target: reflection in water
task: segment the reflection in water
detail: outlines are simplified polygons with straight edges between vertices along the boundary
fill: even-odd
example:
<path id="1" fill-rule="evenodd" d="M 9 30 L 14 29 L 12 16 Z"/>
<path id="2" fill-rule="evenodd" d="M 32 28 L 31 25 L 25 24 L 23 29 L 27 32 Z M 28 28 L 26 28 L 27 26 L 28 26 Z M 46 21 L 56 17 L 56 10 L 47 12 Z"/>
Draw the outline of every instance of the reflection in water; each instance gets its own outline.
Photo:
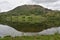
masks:
<path id="1" fill-rule="evenodd" d="M 0 35 L 1 37 L 8 36 L 9 35 L 14 37 L 15 36 L 24 36 L 22 35 L 26 36 L 39 35 L 51 35 L 56 33 L 56 32 L 60 33 L 60 27 L 52 28 L 44 30 L 40 32 L 34 33 L 27 33 L 29 32 L 26 33 L 20 32 L 9 26 L 0 24 Z"/>
<path id="2" fill-rule="evenodd" d="M 17 31 L 13 28 L 6 25 L 1 25 L 0 23 L 0 36 L 3 36 L 1 37 L 10 35 L 14 37 L 15 36 L 22 36 L 20 34 L 22 33 L 18 31 Z"/>

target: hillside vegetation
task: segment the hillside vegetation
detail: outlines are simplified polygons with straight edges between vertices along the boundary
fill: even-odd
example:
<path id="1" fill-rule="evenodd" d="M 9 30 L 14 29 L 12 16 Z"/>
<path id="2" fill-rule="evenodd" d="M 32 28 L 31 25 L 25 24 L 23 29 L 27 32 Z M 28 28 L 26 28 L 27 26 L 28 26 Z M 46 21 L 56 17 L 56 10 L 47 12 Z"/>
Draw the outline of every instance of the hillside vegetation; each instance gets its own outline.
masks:
<path id="1" fill-rule="evenodd" d="M 38 5 L 23 5 L 21 6 L 20 6 L 10 11 L 6 12 L 0 13 L 0 24 L 8 25 L 14 28 L 19 31 L 26 32 L 39 32 L 45 29 L 53 27 L 59 27 L 60 25 L 60 11 L 55 10 L 51 10 Z"/>

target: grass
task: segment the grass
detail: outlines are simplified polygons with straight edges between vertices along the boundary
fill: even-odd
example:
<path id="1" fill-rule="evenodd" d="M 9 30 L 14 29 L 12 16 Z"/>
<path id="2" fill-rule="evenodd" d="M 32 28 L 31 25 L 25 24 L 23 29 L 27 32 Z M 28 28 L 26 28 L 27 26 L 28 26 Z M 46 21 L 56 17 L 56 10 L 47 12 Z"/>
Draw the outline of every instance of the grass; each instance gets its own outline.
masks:
<path id="1" fill-rule="evenodd" d="M 15 16 L 7 17 L 6 19 L 13 22 L 18 22 L 16 21 L 21 22 L 33 22 L 31 23 L 39 22 L 37 23 L 44 21 L 45 21 L 45 17 L 40 16 L 42 15 L 35 16 L 37 15 L 31 15 L 29 16 Z M 11 19 L 12 19 L 12 20 L 11 21 Z"/>
<path id="2" fill-rule="evenodd" d="M 58 34 L 54 34 L 56 35 L 47 35 L 35 36 L 22 36 L 20 37 L 16 36 L 18 37 L 13 37 L 7 36 L 3 38 L 0 38 L 0 40 L 60 40 L 60 35 Z"/>

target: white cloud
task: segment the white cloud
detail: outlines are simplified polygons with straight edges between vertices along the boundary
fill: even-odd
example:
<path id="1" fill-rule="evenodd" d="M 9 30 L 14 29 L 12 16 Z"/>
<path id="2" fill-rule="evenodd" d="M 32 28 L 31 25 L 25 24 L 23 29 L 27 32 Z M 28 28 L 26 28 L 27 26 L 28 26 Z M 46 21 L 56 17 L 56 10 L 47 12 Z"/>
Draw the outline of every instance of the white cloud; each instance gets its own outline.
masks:
<path id="1" fill-rule="evenodd" d="M 50 3 L 58 1 L 59 0 L 32 0 L 33 2 L 38 3 Z"/>
<path id="2" fill-rule="evenodd" d="M 20 5 L 27 4 L 37 4 L 41 5 L 50 9 L 55 9 L 60 10 L 60 0 L 0 0 L 0 7 L 2 10 L 3 11 L 9 10 L 14 8 Z"/>
<path id="3" fill-rule="evenodd" d="M 14 8 L 20 5 L 26 4 L 31 2 L 29 1 L 31 0 L 0 0 L 0 5 L 1 11 L 6 11 Z"/>
<path id="4" fill-rule="evenodd" d="M 4 2 L 0 2 L 0 12 L 1 10 L 6 11 L 10 9 L 11 9 L 12 5 L 8 2 L 6 1 L 2 1 Z"/>
<path id="5" fill-rule="evenodd" d="M 55 10 L 60 10 L 60 0 L 31 0 L 35 3 L 38 4 L 50 9 Z"/>

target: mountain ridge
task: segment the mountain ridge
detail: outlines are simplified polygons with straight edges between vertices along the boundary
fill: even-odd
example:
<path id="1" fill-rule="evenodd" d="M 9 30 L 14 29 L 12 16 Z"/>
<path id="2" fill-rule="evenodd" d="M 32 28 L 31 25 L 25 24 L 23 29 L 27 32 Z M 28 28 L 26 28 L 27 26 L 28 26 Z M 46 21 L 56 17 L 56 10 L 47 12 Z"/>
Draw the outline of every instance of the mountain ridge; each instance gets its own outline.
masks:
<path id="1" fill-rule="evenodd" d="M 1 12 L 4 13 L 10 13 L 10 15 L 12 11 L 13 13 L 11 14 L 16 13 L 14 14 L 18 13 L 24 15 L 22 14 L 26 15 L 24 13 L 28 14 L 28 12 L 31 12 L 29 15 L 34 12 L 36 12 L 34 11 L 38 12 L 38 15 L 39 15 L 40 12 L 43 12 L 53 11 L 53 10 L 46 8 L 43 7 L 39 5 L 21 5 L 23 6 L 19 6 L 7 12 Z M 39 13 L 38 11 L 39 11 L 40 11 Z"/>

